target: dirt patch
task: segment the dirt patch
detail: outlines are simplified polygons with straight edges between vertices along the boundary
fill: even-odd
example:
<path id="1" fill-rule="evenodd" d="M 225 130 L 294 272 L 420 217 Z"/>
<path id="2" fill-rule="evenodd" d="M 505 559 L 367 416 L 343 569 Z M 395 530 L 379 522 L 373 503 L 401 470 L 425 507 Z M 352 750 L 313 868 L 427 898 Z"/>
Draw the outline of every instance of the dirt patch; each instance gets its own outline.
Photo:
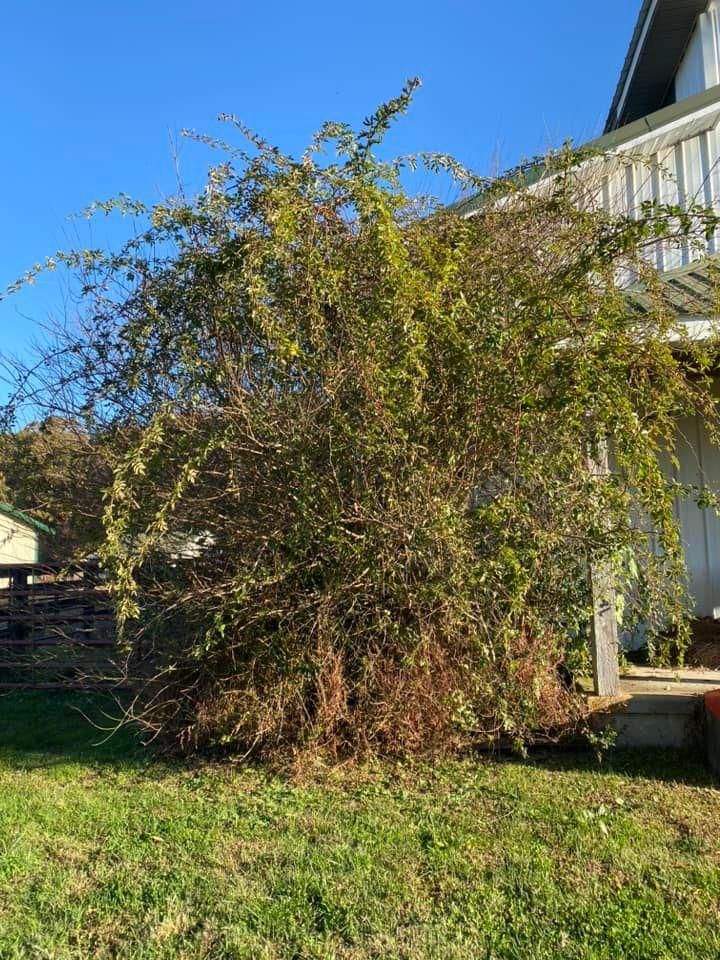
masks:
<path id="1" fill-rule="evenodd" d="M 707 669 L 720 669 L 720 621 L 709 618 L 701 618 L 693 621 L 691 625 L 692 637 L 692 642 L 686 653 L 685 660 L 686 665 L 692 667 L 701 667 Z"/>

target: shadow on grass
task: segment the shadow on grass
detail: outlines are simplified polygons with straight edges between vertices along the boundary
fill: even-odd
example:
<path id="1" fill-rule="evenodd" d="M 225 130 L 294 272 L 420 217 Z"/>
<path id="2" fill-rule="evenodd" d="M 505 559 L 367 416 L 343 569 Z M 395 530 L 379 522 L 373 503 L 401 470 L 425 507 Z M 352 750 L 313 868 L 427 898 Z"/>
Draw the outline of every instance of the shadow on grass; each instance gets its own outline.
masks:
<path id="1" fill-rule="evenodd" d="M 579 747 L 565 747 L 535 749 L 525 761 L 518 760 L 510 761 L 551 771 L 566 772 L 594 772 L 601 776 L 617 776 L 641 780 L 653 780 L 666 783 L 700 787 L 719 787 L 720 783 L 705 762 L 704 754 L 699 750 L 661 749 L 610 749 L 599 759 L 592 749 Z"/>
<path id="2" fill-rule="evenodd" d="M 126 725 L 112 732 L 121 715 L 121 704 L 108 694 L 49 691 L 16 691 L 0 695 L 0 767 L 28 770 L 75 763 L 90 766 L 98 765 L 161 771 L 175 765 L 142 744 L 137 733 Z M 701 754 L 677 750 L 608 750 L 600 762 L 590 747 L 557 747 L 535 748 L 525 760 L 507 754 L 495 756 L 494 762 L 487 754 L 477 755 L 478 763 L 495 762 L 564 773 L 594 773 L 600 776 L 614 776 L 698 787 L 720 787 L 720 783 L 707 767 Z"/>
<path id="3" fill-rule="evenodd" d="M 129 766 L 145 766 L 154 759 L 152 751 L 142 746 L 138 734 L 127 726 L 116 728 L 122 712 L 121 705 L 111 695 L 94 693 L 70 693 L 59 691 L 17 691 L 0 695 L 0 765 L 26 769 L 56 765 L 61 763 L 106 764 Z"/>

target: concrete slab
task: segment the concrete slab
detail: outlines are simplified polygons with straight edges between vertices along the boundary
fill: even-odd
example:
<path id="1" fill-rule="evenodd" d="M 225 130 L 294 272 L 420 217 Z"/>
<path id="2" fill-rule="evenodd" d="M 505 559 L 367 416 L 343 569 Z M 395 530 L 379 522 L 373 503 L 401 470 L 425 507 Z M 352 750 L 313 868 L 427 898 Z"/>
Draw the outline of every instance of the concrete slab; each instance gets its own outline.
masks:
<path id="1" fill-rule="evenodd" d="M 616 746 L 626 748 L 665 747 L 679 749 L 702 749 L 705 738 L 705 709 L 706 696 L 720 690 L 720 671 L 687 669 L 671 670 L 633 666 L 623 674 L 620 684 L 620 696 L 612 701 L 591 701 L 591 705 L 597 712 L 599 726 L 609 726 L 616 731 Z M 720 707 L 718 722 L 718 762 L 720 765 Z"/>
<path id="2" fill-rule="evenodd" d="M 621 685 L 640 683 L 651 683 L 661 685 L 671 685 L 680 684 L 687 685 L 689 689 L 693 689 L 699 684 L 706 684 L 720 689 L 720 670 L 711 670 L 699 668 L 681 668 L 675 669 L 635 666 L 631 666 L 622 671 Z"/>

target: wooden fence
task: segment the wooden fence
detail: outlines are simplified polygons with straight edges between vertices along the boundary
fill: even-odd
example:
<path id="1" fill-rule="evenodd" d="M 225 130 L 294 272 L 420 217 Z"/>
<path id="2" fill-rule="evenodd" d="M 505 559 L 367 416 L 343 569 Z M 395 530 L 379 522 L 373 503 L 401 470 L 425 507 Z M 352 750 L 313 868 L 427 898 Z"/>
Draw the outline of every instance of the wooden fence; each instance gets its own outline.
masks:
<path id="1" fill-rule="evenodd" d="M 94 688 L 113 686 L 113 657 L 115 650 L 114 619 L 107 589 L 98 563 L 87 562 L 68 565 L 0 563 L 0 690 L 31 688 L 37 689 Z"/>

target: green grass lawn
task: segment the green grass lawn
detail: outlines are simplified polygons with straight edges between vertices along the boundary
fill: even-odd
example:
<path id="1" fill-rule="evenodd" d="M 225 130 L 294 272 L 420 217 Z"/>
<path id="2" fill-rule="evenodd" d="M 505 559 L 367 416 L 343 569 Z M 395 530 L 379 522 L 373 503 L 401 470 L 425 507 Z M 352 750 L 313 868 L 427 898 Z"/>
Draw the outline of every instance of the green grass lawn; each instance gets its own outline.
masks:
<path id="1" fill-rule="evenodd" d="M 0 697 L 0 958 L 253 958 L 500 958 L 714 958 L 720 957 L 720 794 L 701 765 L 672 754 L 616 755 L 599 768 L 590 757 L 564 756 L 527 762 L 487 760 L 341 770 L 309 785 L 295 785 L 256 768 L 170 766 L 142 753 L 127 733 L 105 744 L 75 708 L 100 716 L 103 701 L 38 694 Z"/>

